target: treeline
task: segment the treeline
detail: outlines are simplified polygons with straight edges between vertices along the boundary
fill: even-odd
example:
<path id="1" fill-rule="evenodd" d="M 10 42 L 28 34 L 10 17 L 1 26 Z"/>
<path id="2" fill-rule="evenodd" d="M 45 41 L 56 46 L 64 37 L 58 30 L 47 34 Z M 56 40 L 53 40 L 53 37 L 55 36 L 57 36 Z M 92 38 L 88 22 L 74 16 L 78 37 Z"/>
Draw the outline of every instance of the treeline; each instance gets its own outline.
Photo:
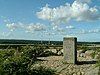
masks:
<path id="1" fill-rule="evenodd" d="M 59 45 L 63 45 L 63 42 L 61 41 L 50 41 L 38 40 L 21 40 L 9 39 L 0 39 L 0 44 L 42 44 L 40 43 L 44 44 L 48 44 Z"/>
<path id="2" fill-rule="evenodd" d="M 100 44 L 100 42 L 78 42 L 78 44 Z"/>
<path id="3" fill-rule="evenodd" d="M 10 39 L 0 39 L 0 44 L 42 44 L 40 43 L 44 44 L 57 45 L 63 45 L 63 41 L 53 41 L 39 40 L 24 40 Z M 94 44 L 100 44 L 100 42 L 77 42 L 77 45 L 81 45 Z"/>

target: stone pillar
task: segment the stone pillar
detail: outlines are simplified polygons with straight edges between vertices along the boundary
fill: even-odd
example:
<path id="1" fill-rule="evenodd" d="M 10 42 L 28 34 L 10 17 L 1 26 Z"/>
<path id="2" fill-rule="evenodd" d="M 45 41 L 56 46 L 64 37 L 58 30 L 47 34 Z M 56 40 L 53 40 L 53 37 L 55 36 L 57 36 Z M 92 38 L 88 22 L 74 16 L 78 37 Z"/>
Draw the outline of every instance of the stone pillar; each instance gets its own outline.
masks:
<path id="1" fill-rule="evenodd" d="M 64 60 L 68 63 L 75 64 L 77 63 L 77 52 L 76 48 L 77 42 L 77 38 L 75 37 L 64 37 L 63 40 L 63 48 L 64 52 L 63 50 L 64 54 L 63 52 L 64 56 Z"/>

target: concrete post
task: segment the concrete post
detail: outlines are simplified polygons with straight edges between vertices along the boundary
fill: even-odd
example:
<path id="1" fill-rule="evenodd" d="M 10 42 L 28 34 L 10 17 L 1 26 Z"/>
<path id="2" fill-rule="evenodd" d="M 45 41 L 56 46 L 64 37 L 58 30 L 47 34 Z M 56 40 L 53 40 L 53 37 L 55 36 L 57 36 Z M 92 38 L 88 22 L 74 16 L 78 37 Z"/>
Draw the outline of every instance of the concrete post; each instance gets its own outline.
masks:
<path id="1" fill-rule="evenodd" d="M 64 60 L 68 63 L 76 64 L 77 62 L 77 49 L 76 51 L 77 47 L 76 48 L 77 44 L 77 38 L 75 37 L 64 37 L 63 40 L 63 48 L 64 52 L 63 50 L 64 54 L 63 52 L 64 56 Z"/>

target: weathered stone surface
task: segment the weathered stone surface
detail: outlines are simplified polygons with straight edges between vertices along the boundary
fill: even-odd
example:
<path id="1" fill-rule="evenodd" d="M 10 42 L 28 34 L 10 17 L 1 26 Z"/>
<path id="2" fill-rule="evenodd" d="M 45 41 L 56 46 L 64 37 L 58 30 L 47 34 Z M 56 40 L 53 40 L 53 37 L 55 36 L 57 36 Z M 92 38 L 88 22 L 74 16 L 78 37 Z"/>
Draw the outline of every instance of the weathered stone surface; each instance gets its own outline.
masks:
<path id="1" fill-rule="evenodd" d="M 63 50 L 64 54 L 63 52 L 64 56 L 64 60 L 68 62 L 66 63 L 70 63 L 75 64 L 77 63 L 77 53 L 76 48 L 77 38 L 73 37 L 68 37 L 67 39 L 66 36 L 63 40 L 63 48 L 64 52 Z"/>
<path id="2" fill-rule="evenodd" d="M 96 67 L 96 68 L 89 69 L 85 75 L 100 75 L 100 67 Z"/>

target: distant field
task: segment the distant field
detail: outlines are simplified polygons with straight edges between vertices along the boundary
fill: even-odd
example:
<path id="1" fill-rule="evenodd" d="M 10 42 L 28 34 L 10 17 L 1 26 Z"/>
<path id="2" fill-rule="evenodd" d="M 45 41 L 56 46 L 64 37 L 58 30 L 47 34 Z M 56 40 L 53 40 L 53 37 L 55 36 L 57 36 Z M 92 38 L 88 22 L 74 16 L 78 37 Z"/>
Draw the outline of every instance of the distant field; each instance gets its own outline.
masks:
<path id="1" fill-rule="evenodd" d="M 0 48 L 6 48 L 10 46 L 15 47 L 24 46 L 29 45 L 33 46 L 31 45 L 42 45 L 40 44 L 47 46 L 56 46 L 54 47 L 58 46 L 63 47 L 63 41 L 54 41 L 40 40 L 24 40 L 10 39 L 0 39 Z M 77 42 L 77 47 L 85 46 L 84 47 L 86 46 L 87 47 L 99 47 L 100 49 L 100 42 Z"/>

